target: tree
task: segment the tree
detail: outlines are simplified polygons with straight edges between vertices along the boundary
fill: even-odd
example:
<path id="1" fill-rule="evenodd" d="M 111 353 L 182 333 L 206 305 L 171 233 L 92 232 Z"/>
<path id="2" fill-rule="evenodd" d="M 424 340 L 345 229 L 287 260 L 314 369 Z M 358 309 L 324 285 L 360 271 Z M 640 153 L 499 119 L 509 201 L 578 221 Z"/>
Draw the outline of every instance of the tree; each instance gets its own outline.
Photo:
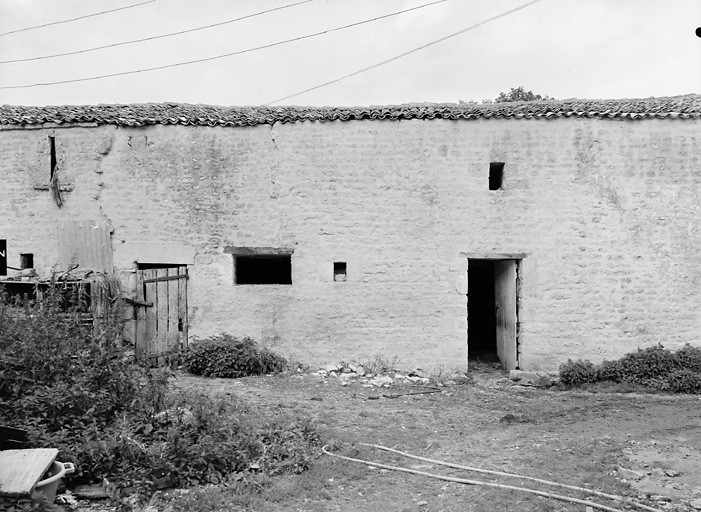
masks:
<path id="1" fill-rule="evenodd" d="M 510 92 L 508 93 L 501 92 L 495 100 L 495 103 L 499 103 L 521 101 L 548 100 L 553 100 L 554 98 L 533 93 L 532 91 L 525 91 L 522 85 L 516 88 L 511 88 Z"/>

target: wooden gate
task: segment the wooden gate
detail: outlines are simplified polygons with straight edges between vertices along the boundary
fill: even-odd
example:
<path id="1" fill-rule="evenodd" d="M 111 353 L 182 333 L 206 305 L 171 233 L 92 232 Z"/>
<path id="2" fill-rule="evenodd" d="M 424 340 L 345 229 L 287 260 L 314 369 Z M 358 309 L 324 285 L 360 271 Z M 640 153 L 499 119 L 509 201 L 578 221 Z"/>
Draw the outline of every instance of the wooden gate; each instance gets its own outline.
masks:
<path id="1" fill-rule="evenodd" d="M 188 273 L 185 265 L 149 265 L 137 269 L 137 289 L 138 299 L 135 303 L 136 313 L 136 356 L 138 360 L 159 366 L 176 364 L 182 351 L 187 348 L 188 339 L 187 292 Z"/>

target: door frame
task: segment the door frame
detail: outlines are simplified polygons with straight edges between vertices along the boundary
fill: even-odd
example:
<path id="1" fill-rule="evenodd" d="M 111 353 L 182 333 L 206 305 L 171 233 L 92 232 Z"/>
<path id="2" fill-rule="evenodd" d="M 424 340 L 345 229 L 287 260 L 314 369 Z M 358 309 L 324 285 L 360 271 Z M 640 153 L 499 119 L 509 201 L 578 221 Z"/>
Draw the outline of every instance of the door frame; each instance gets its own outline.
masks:
<path id="1" fill-rule="evenodd" d="M 513 308 L 512 313 L 514 315 L 513 336 L 508 347 L 499 346 L 500 341 L 497 338 L 497 350 L 501 364 L 503 369 L 510 370 L 519 368 L 521 364 L 521 332 L 520 325 L 522 261 L 528 255 L 525 253 L 487 253 L 461 252 L 460 256 L 465 258 L 465 273 L 466 285 L 468 277 L 470 259 L 489 260 L 496 262 L 501 261 L 514 261 L 515 282 L 513 295 L 514 301 L 509 307 Z M 465 285 L 466 295 L 466 301 L 469 301 L 469 288 Z M 511 354 L 509 358 L 504 353 L 505 348 Z M 497 305 L 498 298 L 495 295 L 495 308 Z M 467 315 L 468 308 L 466 303 L 465 314 Z M 465 326 L 469 326 L 469 317 Z M 495 289 L 497 279 L 495 274 Z M 467 328 L 466 330 L 466 343 L 467 341 Z M 499 320 L 497 317 L 497 324 Z"/>

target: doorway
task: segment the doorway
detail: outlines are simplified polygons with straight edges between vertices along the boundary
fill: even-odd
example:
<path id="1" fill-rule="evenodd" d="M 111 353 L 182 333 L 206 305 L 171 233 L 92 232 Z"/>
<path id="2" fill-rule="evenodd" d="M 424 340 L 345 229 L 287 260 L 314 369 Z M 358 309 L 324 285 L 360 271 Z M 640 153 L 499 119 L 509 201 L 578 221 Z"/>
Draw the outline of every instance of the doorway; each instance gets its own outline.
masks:
<path id="1" fill-rule="evenodd" d="M 183 350 L 187 349 L 188 339 L 187 289 L 188 270 L 186 265 L 168 264 L 137 264 L 137 300 L 133 301 L 135 305 L 136 328 L 135 345 L 137 359 L 157 366 L 172 365 L 177 363 Z"/>
<path id="2" fill-rule="evenodd" d="M 520 259 L 468 258 L 468 312 L 468 360 L 499 363 L 503 369 L 509 370 L 518 368 L 518 336 L 519 332 L 518 313 L 519 267 Z"/>

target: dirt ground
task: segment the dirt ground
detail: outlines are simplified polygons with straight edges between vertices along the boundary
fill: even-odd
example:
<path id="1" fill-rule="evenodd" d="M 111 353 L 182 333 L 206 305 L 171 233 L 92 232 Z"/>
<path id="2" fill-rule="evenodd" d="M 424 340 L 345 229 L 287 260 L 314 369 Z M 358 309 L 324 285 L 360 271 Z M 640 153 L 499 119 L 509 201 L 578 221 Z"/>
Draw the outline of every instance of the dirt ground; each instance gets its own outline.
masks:
<path id="1" fill-rule="evenodd" d="M 383 445 L 433 459 L 532 476 L 636 498 L 660 510 L 687 511 L 701 510 L 701 396 L 680 395 L 599 393 L 518 387 L 504 381 L 501 371 L 476 371 L 474 384 L 448 384 L 435 393 L 409 394 L 430 390 L 423 385 L 394 383 L 385 388 L 369 387 L 366 382 L 355 380 L 342 387 L 340 379 L 311 373 L 226 380 L 179 375 L 175 385 L 181 389 L 201 389 L 216 397 L 239 396 L 255 406 L 272 410 L 294 410 L 313 418 L 321 426 L 325 438 L 342 447 L 339 453 L 433 473 L 524 486 L 525 482 L 450 469 L 365 448 L 353 448 L 351 444 L 363 442 Z M 477 511 L 486 510 L 557 511 L 583 510 L 587 507 L 513 491 L 453 483 L 341 461 L 322 454 L 308 489 L 285 494 L 265 505 L 265 510 L 325 511 L 329 510 L 428 511 Z M 537 485 L 538 489 L 585 499 L 588 494 Z M 598 502 L 614 507 L 625 508 L 620 504 L 598 498 Z"/>

